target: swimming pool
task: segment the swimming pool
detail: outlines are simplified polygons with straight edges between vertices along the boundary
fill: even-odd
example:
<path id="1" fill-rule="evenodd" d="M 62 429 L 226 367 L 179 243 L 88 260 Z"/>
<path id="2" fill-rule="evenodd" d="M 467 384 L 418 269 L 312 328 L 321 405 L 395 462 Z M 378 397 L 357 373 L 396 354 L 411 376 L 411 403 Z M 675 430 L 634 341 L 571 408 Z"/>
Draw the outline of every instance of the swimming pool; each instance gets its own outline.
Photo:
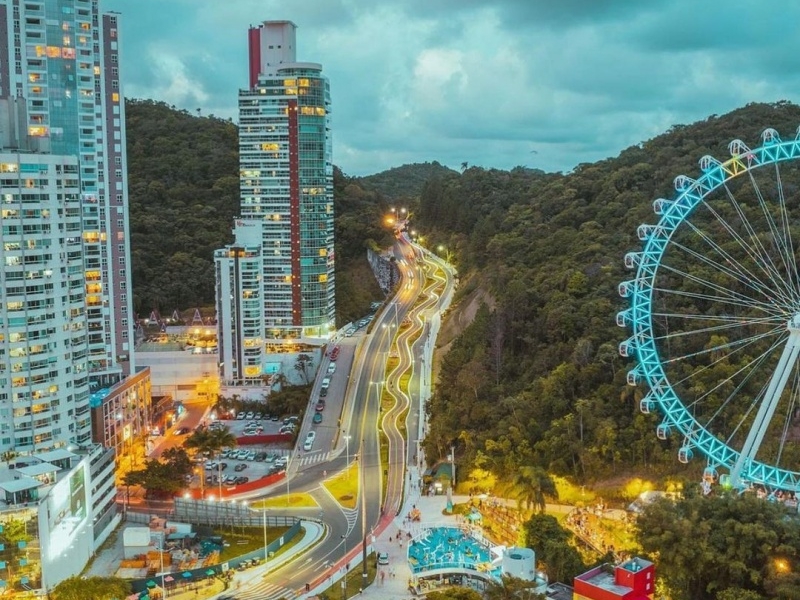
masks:
<path id="1" fill-rule="evenodd" d="M 500 578 L 501 574 L 500 560 L 494 566 L 491 550 L 489 546 L 471 535 L 468 531 L 455 527 L 436 527 L 425 530 L 411 542 L 408 551 L 408 562 L 413 574 L 417 574 L 436 569 L 463 569 L 481 572 L 494 577 Z"/>

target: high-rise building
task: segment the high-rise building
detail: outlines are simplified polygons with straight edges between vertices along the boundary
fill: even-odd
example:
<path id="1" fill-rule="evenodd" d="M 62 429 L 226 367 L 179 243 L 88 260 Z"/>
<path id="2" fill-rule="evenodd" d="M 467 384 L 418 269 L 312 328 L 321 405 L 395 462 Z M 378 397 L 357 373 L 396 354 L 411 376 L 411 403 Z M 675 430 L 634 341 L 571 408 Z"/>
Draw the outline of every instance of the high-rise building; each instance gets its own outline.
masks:
<path id="1" fill-rule="evenodd" d="M 98 0 L 0 0 L 0 97 L 24 103 L 24 116 L 28 149 L 36 152 L 76 157 L 78 164 L 81 230 L 85 287 L 88 373 L 93 389 L 112 385 L 135 370 L 132 358 L 133 326 L 127 197 L 124 100 L 120 90 L 118 15 L 100 13 Z"/>
<path id="2" fill-rule="evenodd" d="M 113 386 L 133 372 L 125 143 L 124 106 L 119 79 L 118 15 L 100 13 L 97 0 L 0 0 L 0 217 L 0 283 L 4 290 L 0 311 L 0 451 L 28 454 L 61 447 L 89 445 L 92 439 L 90 392 Z"/>
<path id="3" fill-rule="evenodd" d="M 281 339 L 324 338 L 333 330 L 335 314 L 334 286 L 333 171 L 331 148 L 329 84 L 320 64 L 296 61 L 296 25 L 289 21 L 268 21 L 249 30 L 249 87 L 239 91 L 240 213 L 234 231 L 237 242 L 217 252 L 218 328 L 223 381 L 246 379 L 263 376 L 259 357 L 265 355 L 265 347 Z M 258 289 L 239 283 L 254 268 L 253 261 L 258 261 Z M 261 251 L 254 248 L 253 232 L 256 222 L 260 239 L 254 241 Z"/>

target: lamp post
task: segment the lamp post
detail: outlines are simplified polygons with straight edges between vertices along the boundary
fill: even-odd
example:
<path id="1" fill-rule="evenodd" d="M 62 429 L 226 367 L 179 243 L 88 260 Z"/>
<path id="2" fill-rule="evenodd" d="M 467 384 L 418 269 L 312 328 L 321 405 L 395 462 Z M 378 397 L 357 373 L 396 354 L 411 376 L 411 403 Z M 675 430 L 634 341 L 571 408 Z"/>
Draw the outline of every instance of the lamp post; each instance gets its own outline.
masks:
<path id="1" fill-rule="evenodd" d="M 349 468 L 350 464 L 349 441 L 351 437 L 350 435 L 345 435 L 344 438 L 346 442 L 346 468 L 348 480 L 349 480 L 349 474 L 350 476 Z"/>
<path id="2" fill-rule="evenodd" d="M 268 562 L 268 554 L 267 531 L 267 525 L 266 514 L 267 510 L 265 507 L 262 512 L 263 518 L 263 527 L 264 549 L 264 556 L 265 568 Z"/>
<path id="3" fill-rule="evenodd" d="M 165 577 L 163 561 L 164 543 L 164 533 L 162 530 L 161 535 L 161 541 L 159 549 L 160 570 L 161 576 L 161 587 L 163 591 L 163 597 L 166 598 L 167 596 L 167 592 L 164 579 Z"/>

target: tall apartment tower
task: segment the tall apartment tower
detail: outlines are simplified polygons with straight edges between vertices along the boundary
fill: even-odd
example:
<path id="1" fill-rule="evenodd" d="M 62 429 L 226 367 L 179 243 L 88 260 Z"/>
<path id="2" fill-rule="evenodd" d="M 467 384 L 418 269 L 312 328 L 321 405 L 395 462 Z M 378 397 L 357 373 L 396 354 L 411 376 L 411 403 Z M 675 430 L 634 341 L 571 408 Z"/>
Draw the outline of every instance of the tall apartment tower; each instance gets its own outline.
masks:
<path id="1" fill-rule="evenodd" d="M 335 315 L 333 175 L 330 122 L 330 89 L 319 63 L 296 62 L 296 25 L 289 21 L 267 21 L 248 31 L 249 51 L 249 87 L 239 91 L 240 213 L 234 228 L 236 243 L 216 252 L 219 342 L 224 381 L 262 377 L 269 347 L 282 340 L 302 338 L 326 338 L 334 328 Z M 252 270 L 254 261 L 259 263 L 258 291 L 241 283 Z M 260 252 L 253 247 L 255 230 L 260 238 Z"/>
<path id="2" fill-rule="evenodd" d="M 0 452 L 11 450 L 25 453 L 91 442 L 90 391 L 112 385 L 133 371 L 130 287 L 124 116 L 124 105 L 119 83 L 117 15 L 99 13 L 98 0 L 0 0 L 0 226 L 0 286 L 4 291 L 0 311 Z"/>

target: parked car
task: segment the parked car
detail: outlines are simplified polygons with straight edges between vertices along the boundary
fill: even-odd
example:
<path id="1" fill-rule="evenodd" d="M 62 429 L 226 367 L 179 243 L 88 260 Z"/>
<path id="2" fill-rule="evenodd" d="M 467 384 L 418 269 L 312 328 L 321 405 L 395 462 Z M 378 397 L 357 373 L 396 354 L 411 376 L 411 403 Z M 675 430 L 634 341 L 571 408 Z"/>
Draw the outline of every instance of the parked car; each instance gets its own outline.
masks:
<path id="1" fill-rule="evenodd" d="M 389 563 L 389 556 L 387 552 L 380 552 L 377 556 L 377 563 L 379 566 L 388 565 Z"/>
<path id="2" fill-rule="evenodd" d="M 331 377 L 324 377 L 321 384 L 321 389 L 327 389 L 330 385 L 331 381 Z"/>
<path id="3" fill-rule="evenodd" d="M 244 460 L 246 459 L 249 452 L 248 450 L 244 449 L 240 449 L 237 453 L 236 459 L 239 460 Z"/>
<path id="4" fill-rule="evenodd" d="M 246 418 L 246 414 L 244 411 L 240 411 L 242 412 L 239 412 L 236 418 L 238 419 L 236 420 L 243 420 Z"/>
<path id="5" fill-rule="evenodd" d="M 312 419 L 312 423 L 314 424 L 318 424 L 322 422 L 323 418 L 321 412 L 315 412 L 315 413 Z"/>
<path id="6" fill-rule="evenodd" d="M 253 419 L 254 415 L 254 413 L 253 411 L 249 411 L 248 413 L 247 411 L 245 418 L 248 419 Z"/>
<path id="7" fill-rule="evenodd" d="M 209 461 L 205 463 L 205 469 L 211 470 L 217 468 L 217 462 L 215 461 Z"/>
<path id="8" fill-rule="evenodd" d="M 334 374 L 336 370 L 336 363 L 337 362 L 333 361 L 329 363 L 327 372 L 330 375 Z"/>
<path id="9" fill-rule="evenodd" d="M 267 457 L 267 453 L 265 452 L 258 452 L 255 457 L 255 461 L 260 462 L 261 462 L 265 461 Z"/>
<path id="10" fill-rule="evenodd" d="M 235 471 L 238 472 L 242 471 L 248 468 L 248 467 L 247 463 L 238 463 L 234 468 Z"/>
<path id="11" fill-rule="evenodd" d="M 256 453 L 254 450 L 252 450 L 248 452 L 247 456 L 247 460 L 253 461 L 255 459 Z"/>
<path id="12" fill-rule="evenodd" d="M 225 462 L 221 462 L 218 466 L 219 470 L 223 470 L 227 469 L 229 465 Z"/>
<path id="13" fill-rule="evenodd" d="M 339 346 L 334 346 L 334 347 L 331 351 L 330 356 L 331 360 L 337 360 L 340 350 Z"/>
<path id="14" fill-rule="evenodd" d="M 277 415 L 272 415 L 270 419 L 270 420 L 275 422 L 279 420 L 279 416 Z"/>
<path id="15" fill-rule="evenodd" d="M 310 431 L 307 435 L 303 447 L 304 451 L 309 451 L 312 449 L 315 439 L 316 435 L 316 431 Z"/>
<path id="16" fill-rule="evenodd" d="M 235 484 L 237 477 L 237 476 L 230 474 L 232 475 L 228 475 L 223 482 L 229 485 Z"/>
<path id="17" fill-rule="evenodd" d="M 325 402 L 321 399 L 316 405 L 315 410 L 317 413 L 322 412 L 325 408 Z"/>
<path id="18" fill-rule="evenodd" d="M 249 478 L 246 476 L 241 476 L 236 478 L 235 483 L 237 485 L 241 485 L 249 482 Z"/>
<path id="19" fill-rule="evenodd" d="M 260 412 L 256 412 L 254 415 L 254 419 L 259 420 L 263 419 L 262 418 L 262 413 Z"/>

